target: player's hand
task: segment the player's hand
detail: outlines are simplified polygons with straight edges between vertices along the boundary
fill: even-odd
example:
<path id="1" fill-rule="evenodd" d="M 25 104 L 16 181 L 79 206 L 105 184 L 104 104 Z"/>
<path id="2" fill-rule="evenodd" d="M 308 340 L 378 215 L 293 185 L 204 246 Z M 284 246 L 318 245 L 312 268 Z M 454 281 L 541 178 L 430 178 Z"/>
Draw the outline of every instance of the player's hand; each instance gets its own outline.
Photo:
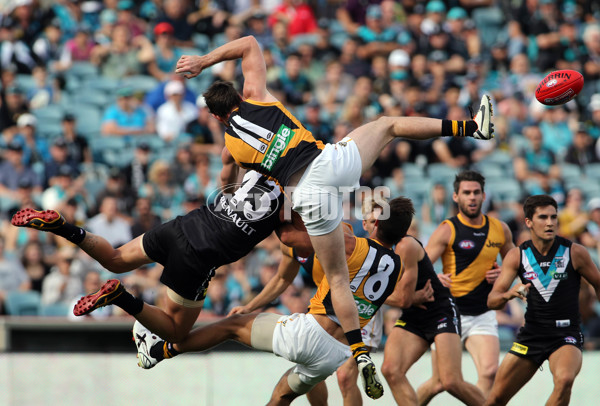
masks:
<path id="1" fill-rule="evenodd" d="M 435 299 L 434 295 L 434 291 L 431 284 L 431 280 L 428 279 L 424 287 L 416 292 L 417 298 L 415 305 L 416 307 L 427 310 L 425 303 L 429 302 L 433 302 Z"/>
<path id="2" fill-rule="evenodd" d="M 235 314 L 246 314 L 251 313 L 250 309 L 245 306 L 237 306 L 233 308 L 230 311 L 227 316 L 231 316 Z"/>
<path id="3" fill-rule="evenodd" d="M 176 65 L 175 73 L 180 74 L 188 79 L 198 76 L 207 66 L 205 62 L 205 58 L 203 56 L 187 55 L 182 55 L 179 59 Z"/>
<path id="4" fill-rule="evenodd" d="M 497 263 L 498 262 L 494 262 L 494 268 L 491 269 L 487 271 L 485 275 L 486 279 L 486 281 L 490 284 L 494 284 L 494 283 L 500 274 L 501 269 Z"/>
<path id="5" fill-rule="evenodd" d="M 511 288 L 510 292 L 511 294 L 511 298 L 517 297 L 526 302 L 526 298 L 528 294 L 529 288 L 531 287 L 531 283 L 523 284 L 519 283 L 517 284 Z"/>
<path id="6" fill-rule="evenodd" d="M 438 273 L 438 277 L 443 286 L 450 288 L 452 283 L 451 276 L 447 274 L 440 273 L 439 275 Z"/>

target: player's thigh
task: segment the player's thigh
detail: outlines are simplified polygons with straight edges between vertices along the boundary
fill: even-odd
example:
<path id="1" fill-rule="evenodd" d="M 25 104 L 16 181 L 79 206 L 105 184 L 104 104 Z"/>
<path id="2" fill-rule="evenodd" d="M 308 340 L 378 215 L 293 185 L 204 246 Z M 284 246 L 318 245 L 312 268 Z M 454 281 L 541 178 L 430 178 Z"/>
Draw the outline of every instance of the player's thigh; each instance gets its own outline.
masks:
<path id="1" fill-rule="evenodd" d="M 343 273 L 347 268 L 342 223 L 340 223 L 333 231 L 327 234 L 317 236 L 313 235 L 309 236 L 316 255 L 324 269 L 330 285 L 334 285 L 333 275 L 329 272 L 333 271 L 336 277 L 345 277 L 347 282 L 348 275 Z"/>
<path id="2" fill-rule="evenodd" d="M 404 374 L 427 350 L 430 345 L 426 340 L 419 336 L 400 327 L 394 327 L 390 333 L 386 342 L 384 350 L 384 364 L 388 370 L 392 369 Z"/>
<path id="3" fill-rule="evenodd" d="M 573 381 L 580 371 L 582 366 L 582 351 L 575 346 L 571 345 L 563 345 L 549 356 L 548 360 L 551 371 L 555 380 L 560 379 L 568 381 Z"/>
<path id="4" fill-rule="evenodd" d="M 119 255 L 118 260 L 124 265 L 125 265 L 131 269 L 135 269 L 146 264 L 154 262 L 146 253 L 143 247 L 143 243 L 142 243 L 144 235 L 140 235 L 117 249 Z"/>
<path id="5" fill-rule="evenodd" d="M 507 352 L 498 370 L 489 398 L 495 401 L 502 400 L 502 403 L 506 403 L 533 377 L 539 366 L 532 361 Z"/>
<path id="6" fill-rule="evenodd" d="M 436 353 L 437 369 L 439 376 L 447 377 L 453 375 L 457 375 L 462 376 L 461 368 L 462 358 L 462 343 L 459 335 L 454 333 L 443 333 L 436 335 L 435 340 Z"/>
<path id="7" fill-rule="evenodd" d="M 353 139 L 357 146 L 360 154 L 362 165 L 363 174 L 367 169 L 371 167 L 380 154 L 383 149 L 393 138 L 390 131 L 393 121 L 390 117 L 383 117 L 361 126 L 351 132 L 348 136 Z"/>
<path id="8" fill-rule="evenodd" d="M 200 313 L 202 308 L 202 302 L 198 302 L 201 304 L 188 305 L 192 301 L 175 301 L 172 299 L 173 295 L 167 295 L 167 300 L 165 300 L 165 307 L 164 311 L 171 317 L 178 332 L 179 331 L 190 332 Z"/>
<path id="9" fill-rule="evenodd" d="M 465 342 L 465 347 L 472 357 L 479 373 L 486 371 L 490 373 L 495 372 L 498 366 L 499 358 L 499 340 L 497 336 L 493 335 L 470 335 Z"/>

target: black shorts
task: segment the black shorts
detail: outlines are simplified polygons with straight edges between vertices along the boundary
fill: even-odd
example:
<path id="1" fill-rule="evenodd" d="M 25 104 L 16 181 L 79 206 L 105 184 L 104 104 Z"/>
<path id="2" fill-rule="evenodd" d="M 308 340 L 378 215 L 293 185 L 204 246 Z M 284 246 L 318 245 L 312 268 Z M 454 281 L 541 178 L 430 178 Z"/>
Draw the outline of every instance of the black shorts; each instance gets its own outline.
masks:
<path id="1" fill-rule="evenodd" d="M 145 233 L 142 240 L 144 251 L 152 260 L 164 266 L 160 281 L 176 293 L 186 299 L 194 301 L 198 301 L 205 298 L 210 279 L 214 274 L 215 266 L 201 256 L 190 244 L 184 233 L 180 224 L 180 217 L 152 229 Z"/>
<path id="2" fill-rule="evenodd" d="M 454 302 L 449 299 L 443 299 L 446 303 L 438 308 L 427 311 L 420 312 L 403 316 L 395 322 L 395 326 L 408 331 L 422 338 L 430 344 L 434 342 L 435 336 L 442 333 L 454 333 L 460 336 L 461 332 L 461 326 L 460 315 Z"/>
<path id="3" fill-rule="evenodd" d="M 509 352 L 519 357 L 528 359 L 540 366 L 551 354 L 564 345 L 573 345 L 582 351 L 584 340 L 581 330 L 577 327 L 558 328 L 536 327 L 527 324 L 520 329 L 514 342 Z"/>

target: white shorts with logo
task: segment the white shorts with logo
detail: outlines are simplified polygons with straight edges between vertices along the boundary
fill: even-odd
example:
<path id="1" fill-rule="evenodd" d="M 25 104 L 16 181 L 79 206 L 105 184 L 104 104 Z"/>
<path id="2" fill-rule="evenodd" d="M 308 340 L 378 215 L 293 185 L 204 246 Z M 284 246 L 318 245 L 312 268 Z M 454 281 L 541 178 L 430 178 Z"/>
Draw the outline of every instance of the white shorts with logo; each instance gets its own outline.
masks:
<path id="1" fill-rule="evenodd" d="M 374 316 L 367 325 L 366 325 L 361 329 L 362 337 L 364 344 L 372 348 L 372 352 L 375 352 L 381 343 L 383 330 L 383 313 L 380 309 Z"/>
<path id="2" fill-rule="evenodd" d="M 321 327 L 311 314 L 296 313 L 292 315 L 280 317 L 273 333 L 273 353 L 279 356 L 297 364 L 293 369 L 293 373 L 297 374 L 302 382 L 309 385 L 313 385 L 324 380 L 334 372 L 352 355 L 349 347 L 335 339 Z"/>
<path id="3" fill-rule="evenodd" d="M 291 198 L 293 205 L 293 210 L 300 214 L 309 234 L 316 236 L 330 233 L 339 225 L 343 217 L 343 196 L 355 190 L 360 186 L 359 182 L 362 171 L 362 163 L 357 145 L 351 138 L 346 137 L 341 141 L 335 144 L 326 144 L 324 149 L 308 166 L 292 194 Z"/>
<path id="4" fill-rule="evenodd" d="M 461 315 L 461 325 L 462 329 L 461 340 L 464 342 L 469 336 L 476 335 L 492 335 L 498 337 L 498 325 L 496 317 L 496 313 L 494 310 L 490 310 L 477 316 Z"/>

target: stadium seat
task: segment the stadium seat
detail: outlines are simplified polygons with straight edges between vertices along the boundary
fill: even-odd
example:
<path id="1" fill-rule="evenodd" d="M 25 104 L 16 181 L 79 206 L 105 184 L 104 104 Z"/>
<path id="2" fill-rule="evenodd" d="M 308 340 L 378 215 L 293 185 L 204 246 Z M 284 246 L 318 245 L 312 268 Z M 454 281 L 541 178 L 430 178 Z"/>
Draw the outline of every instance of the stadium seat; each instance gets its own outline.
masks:
<path id="1" fill-rule="evenodd" d="M 26 74 L 18 74 L 16 78 L 16 83 L 18 87 L 26 92 L 36 87 L 36 84 L 34 79 L 32 75 Z"/>
<path id="2" fill-rule="evenodd" d="M 78 104 L 88 104 L 93 106 L 97 108 L 104 109 L 115 101 L 114 97 L 111 97 L 101 90 L 93 88 L 86 88 L 85 91 L 76 94 L 73 98 L 73 102 Z"/>
<path id="3" fill-rule="evenodd" d="M 121 87 L 121 80 L 107 77 L 99 76 L 98 77 L 90 78 L 86 79 L 82 84 L 82 89 L 93 89 L 97 90 L 102 91 L 108 94 L 114 94 L 117 89 Z"/>
<path id="4" fill-rule="evenodd" d="M 507 203 L 510 202 L 518 202 L 521 198 L 523 194 L 523 191 L 519 182 L 514 179 L 507 179 L 497 178 L 495 179 L 486 179 L 486 189 L 491 195 L 499 200 L 499 201 Z"/>
<path id="5" fill-rule="evenodd" d="M 67 76 L 74 76 L 80 79 L 89 78 L 95 78 L 99 77 L 98 70 L 96 66 L 88 62 L 74 62 L 71 67 L 66 73 Z"/>
<path id="6" fill-rule="evenodd" d="M 62 303 L 56 303 L 54 304 L 46 305 L 42 305 L 40 311 L 40 315 L 50 317 L 65 317 L 70 313 L 71 309 L 70 305 Z"/>
<path id="7" fill-rule="evenodd" d="M 512 161 L 513 159 L 509 152 L 501 150 L 495 150 L 483 159 L 482 164 L 490 162 L 500 166 L 504 168 L 508 167 L 512 167 Z"/>
<path id="8" fill-rule="evenodd" d="M 133 142 L 134 146 L 136 146 L 142 143 L 145 143 L 149 145 L 152 151 L 157 152 L 161 150 L 167 146 L 166 142 L 156 134 L 147 134 L 145 135 L 137 135 L 133 138 Z"/>
<path id="9" fill-rule="evenodd" d="M 46 122 L 61 123 L 64 113 L 65 115 L 65 110 L 62 106 L 58 105 L 49 105 L 44 107 L 32 110 L 32 112 L 39 122 Z"/>
<path id="10" fill-rule="evenodd" d="M 415 207 L 419 207 L 429 198 L 433 184 L 431 180 L 425 179 L 418 179 L 406 181 L 406 178 L 404 183 L 403 188 L 400 194 L 411 199 Z"/>
<path id="11" fill-rule="evenodd" d="M 104 160 L 107 153 L 111 153 L 118 154 L 119 151 L 126 148 L 126 144 L 125 140 L 121 137 L 111 136 L 103 136 L 96 138 L 90 139 L 90 148 L 94 157 L 94 161 L 104 163 L 109 163 Z M 109 166 L 113 166 L 110 163 Z"/>
<path id="12" fill-rule="evenodd" d="M 43 121 L 38 121 L 37 126 L 37 135 L 42 138 L 49 138 L 54 137 L 62 133 L 63 129 L 61 123 L 55 121 L 41 120 Z"/>
<path id="13" fill-rule="evenodd" d="M 561 165 L 560 163 L 561 176 L 564 180 L 577 179 L 581 177 L 582 176 L 582 172 L 580 166 L 578 165 L 566 163 L 562 163 Z"/>
<path id="14" fill-rule="evenodd" d="M 96 132 L 100 132 L 102 116 L 101 110 L 98 107 L 88 104 L 84 105 L 80 105 L 71 112 L 75 115 L 76 119 L 76 127 L 77 131 L 82 133 L 87 136 L 87 134 Z"/>
<path id="15" fill-rule="evenodd" d="M 40 312 L 40 299 L 41 301 L 40 293 L 36 291 L 9 291 L 5 298 L 5 303 L 7 314 L 15 316 L 37 316 Z"/>
<path id="16" fill-rule="evenodd" d="M 599 182 L 600 180 L 600 163 L 594 163 L 592 164 L 587 164 L 585 167 L 585 174 L 587 178 L 591 181 Z"/>
<path id="17" fill-rule="evenodd" d="M 490 161 L 486 161 L 478 163 L 478 168 L 481 174 L 485 177 L 486 181 L 494 179 L 505 179 L 507 176 L 506 170 L 500 165 Z"/>
<path id="18" fill-rule="evenodd" d="M 210 50 L 211 46 L 210 37 L 204 34 L 200 33 L 195 33 L 192 37 L 192 41 L 193 41 L 196 48 L 200 53 L 200 54 L 204 54 L 206 53 Z"/>
<path id="19" fill-rule="evenodd" d="M 402 164 L 401 169 L 404 175 L 405 180 L 417 180 L 426 176 L 422 167 L 416 164 L 408 162 Z"/>
<path id="20" fill-rule="evenodd" d="M 153 77 L 145 75 L 136 75 L 123 78 L 121 82 L 121 87 L 129 87 L 136 91 L 140 91 L 147 92 L 156 88 L 159 84 L 158 80 Z"/>
<path id="21" fill-rule="evenodd" d="M 443 183 L 446 187 L 453 182 L 456 175 L 460 170 L 456 168 L 451 167 L 443 163 L 432 163 L 427 166 L 428 174 L 429 178 L 434 182 Z"/>

